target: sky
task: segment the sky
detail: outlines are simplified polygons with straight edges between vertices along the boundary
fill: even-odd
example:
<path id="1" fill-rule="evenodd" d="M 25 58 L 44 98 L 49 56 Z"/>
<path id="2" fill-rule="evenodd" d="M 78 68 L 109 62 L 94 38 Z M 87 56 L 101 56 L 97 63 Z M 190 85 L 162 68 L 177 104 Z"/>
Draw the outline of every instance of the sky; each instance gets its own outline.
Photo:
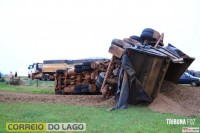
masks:
<path id="1" fill-rule="evenodd" d="M 200 70 L 200 12 L 200 0 L 115 0 L 0 0 L 0 71 L 5 74 L 17 71 L 19 75 L 28 75 L 28 65 L 37 62 L 43 62 L 43 60 L 64 59 L 76 59 L 94 57 L 104 57 L 111 58 L 111 55 L 108 50 L 113 38 L 121 39 L 126 38 L 132 35 L 137 35 L 139 36 L 144 28 L 152 28 L 164 34 L 164 44 L 166 45 L 170 43 L 180 49 L 191 57 L 195 57 L 195 60 L 189 68 L 195 70 Z"/>

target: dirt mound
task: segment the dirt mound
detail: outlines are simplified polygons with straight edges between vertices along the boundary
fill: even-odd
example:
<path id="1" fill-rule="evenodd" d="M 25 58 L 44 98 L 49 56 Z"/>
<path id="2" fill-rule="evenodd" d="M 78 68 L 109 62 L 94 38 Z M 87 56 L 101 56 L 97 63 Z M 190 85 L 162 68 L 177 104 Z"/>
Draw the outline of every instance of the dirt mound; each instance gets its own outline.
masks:
<path id="1" fill-rule="evenodd" d="M 175 84 L 165 81 L 164 81 L 161 87 L 160 93 L 149 106 L 152 110 L 161 112 L 166 113 L 171 113 L 179 115 L 196 116 L 200 116 L 200 88 L 198 87 L 187 87 Z"/>
<path id="2" fill-rule="evenodd" d="M 114 97 L 112 97 L 105 99 L 100 95 L 54 95 L 36 94 L 18 93 L 4 91 L 0 91 L 0 102 L 27 102 L 52 103 L 68 104 L 73 105 L 90 106 L 110 106 L 114 105 Z"/>

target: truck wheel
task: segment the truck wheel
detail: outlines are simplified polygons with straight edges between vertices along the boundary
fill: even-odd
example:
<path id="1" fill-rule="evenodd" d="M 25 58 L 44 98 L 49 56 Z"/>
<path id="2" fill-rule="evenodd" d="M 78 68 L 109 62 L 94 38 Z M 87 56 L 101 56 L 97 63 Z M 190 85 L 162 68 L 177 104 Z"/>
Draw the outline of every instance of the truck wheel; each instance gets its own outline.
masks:
<path id="1" fill-rule="evenodd" d="M 82 72 L 82 68 L 75 68 L 74 71 L 76 73 L 81 73 Z"/>
<path id="2" fill-rule="evenodd" d="M 75 85 L 74 88 L 74 94 L 81 94 L 81 85 Z"/>
<path id="3" fill-rule="evenodd" d="M 191 84 L 193 87 L 197 86 L 197 83 L 194 81 L 192 81 Z"/>
<path id="4" fill-rule="evenodd" d="M 105 72 L 101 72 L 99 75 L 98 80 L 99 78 L 99 82 L 103 83 L 105 74 Z"/>
<path id="5" fill-rule="evenodd" d="M 96 83 L 97 91 L 99 92 L 101 88 L 102 84 L 99 80 L 100 79 L 97 79 L 95 85 Z"/>
<path id="6" fill-rule="evenodd" d="M 145 28 L 142 32 L 140 36 L 140 37 L 142 41 L 147 40 L 152 41 L 156 41 L 160 38 L 158 38 L 159 35 L 160 37 L 160 33 L 157 31 L 153 29 L 149 28 Z M 158 36 L 157 37 L 156 37 L 155 38 L 154 33 Z"/>
<path id="7" fill-rule="evenodd" d="M 34 80 L 34 74 L 32 74 L 31 79 Z"/>
<path id="8" fill-rule="evenodd" d="M 139 42 L 141 42 L 141 38 L 137 36 L 133 35 L 134 36 L 130 36 L 129 38 L 135 40 Z"/>
<path id="9" fill-rule="evenodd" d="M 96 81 L 96 85 L 99 92 L 101 88 L 104 80 L 105 72 L 101 72 L 99 75 L 98 79 Z"/>
<path id="10" fill-rule="evenodd" d="M 123 45 L 120 39 L 113 39 L 111 43 L 112 44 L 113 44 L 119 47 L 123 48 Z"/>
<path id="11" fill-rule="evenodd" d="M 155 30 L 151 28 L 146 28 L 141 32 L 147 32 L 154 33 Z"/>
<path id="12" fill-rule="evenodd" d="M 60 90 L 55 90 L 55 94 L 58 95 L 62 95 L 62 91 Z"/>
<path id="13" fill-rule="evenodd" d="M 73 66 L 75 67 L 73 68 L 81 68 L 83 66 L 78 64 Z"/>
<path id="14" fill-rule="evenodd" d="M 88 93 L 89 91 L 89 84 L 82 84 L 81 89 L 81 93 Z"/>
<path id="15" fill-rule="evenodd" d="M 90 66 L 91 64 L 91 62 L 83 62 L 82 65 L 85 66 Z"/>
<path id="16" fill-rule="evenodd" d="M 55 71 L 57 72 L 55 73 L 60 74 L 64 74 L 65 70 L 59 69 Z"/>
<path id="17" fill-rule="evenodd" d="M 142 41 L 147 40 L 153 41 L 157 41 L 157 40 L 153 38 L 153 33 L 149 32 L 142 32 L 142 33 L 140 37 Z"/>
<path id="18" fill-rule="evenodd" d="M 50 75 L 46 75 L 46 80 L 49 81 L 51 80 Z"/>
<path id="19" fill-rule="evenodd" d="M 82 67 L 82 71 L 91 71 L 92 70 L 91 66 L 87 66 L 85 65 L 83 66 Z"/>
<path id="20" fill-rule="evenodd" d="M 43 75 L 42 76 L 41 80 L 44 81 L 47 79 L 45 77 L 47 76 Z"/>

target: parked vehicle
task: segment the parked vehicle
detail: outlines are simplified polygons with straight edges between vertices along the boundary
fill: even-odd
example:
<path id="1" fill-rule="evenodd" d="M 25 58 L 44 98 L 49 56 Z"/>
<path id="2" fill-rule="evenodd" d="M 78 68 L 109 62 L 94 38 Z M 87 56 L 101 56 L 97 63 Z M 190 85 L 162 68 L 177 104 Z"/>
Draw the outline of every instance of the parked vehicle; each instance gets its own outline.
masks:
<path id="1" fill-rule="evenodd" d="M 28 78 L 31 78 L 32 80 L 36 79 L 45 80 L 54 80 L 55 76 L 55 73 L 57 69 L 61 69 L 65 70 L 67 66 L 67 64 L 65 63 L 61 63 L 49 64 L 44 62 L 42 63 L 34 63 L 31 65 L 29 65 L 28 70 Z"/>
<path id="2" fill-rule="evenodd" d="M 178 83 L 179 84 L 191 84 L 193 86 L 199 86 L 200 84 L 200 78 L 198 77 L 193 76 L 187 72 L 184 72 L 182 76 L 179 78 Z"/>
<path id="3" fill-rule="evenodd" d="M 36 74 L 38 74 L 42 72 L 42 65 L 44 64 L 40 63 L 34 63 L 28 66 L 28 78 L 34 79 Z"/>

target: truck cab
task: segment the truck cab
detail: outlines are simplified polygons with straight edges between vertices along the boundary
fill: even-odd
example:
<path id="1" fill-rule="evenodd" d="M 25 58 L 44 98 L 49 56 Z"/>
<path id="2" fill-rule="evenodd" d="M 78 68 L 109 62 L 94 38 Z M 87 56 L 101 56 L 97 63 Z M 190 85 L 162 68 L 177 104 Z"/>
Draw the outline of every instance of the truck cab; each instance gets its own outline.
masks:
<path id="1" fill-rule="evenodd" d="M 41 73 L 42 71 L 43 64 L 41 63 L 33 63 L 33 64 L 28 66 L 28 78 L 30 78 L 34 79 L 35 75 L 37 75 Z M 39 78 L 39 77 L 38 76 L 38 78 Z M 36 79 L 37 79 L 37 78 L 36 77 Z"/>

